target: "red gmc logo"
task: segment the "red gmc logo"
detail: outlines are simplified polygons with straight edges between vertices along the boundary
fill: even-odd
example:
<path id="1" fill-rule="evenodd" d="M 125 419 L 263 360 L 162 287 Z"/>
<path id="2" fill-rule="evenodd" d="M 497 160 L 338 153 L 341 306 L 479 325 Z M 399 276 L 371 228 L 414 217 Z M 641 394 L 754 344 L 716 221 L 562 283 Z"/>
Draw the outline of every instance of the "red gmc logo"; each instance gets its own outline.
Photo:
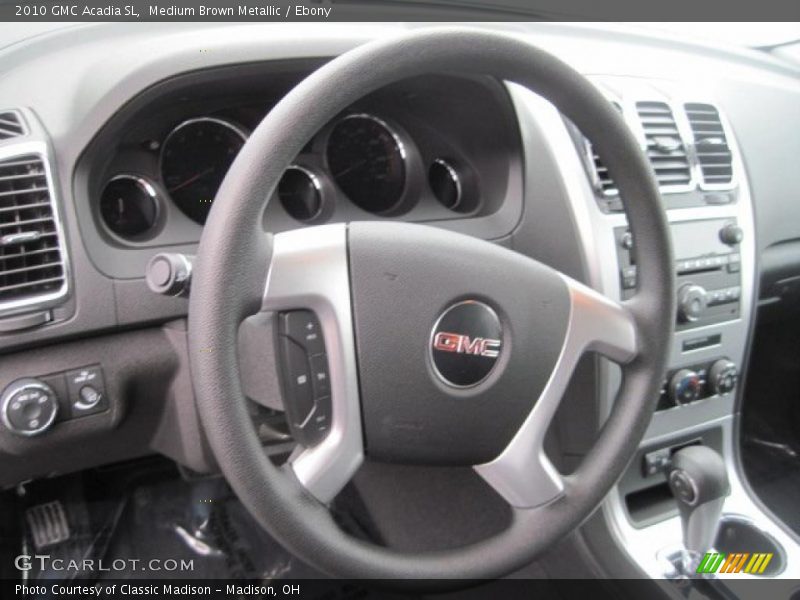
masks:
<path id="1" fill-rule="evenodd" d="M 434 349 L 446 352 L 466 354 L 474 355 L 491 358 L 496 358 L 499 354 L 501 344 L 501 340 L 476 337 L 472 339 L 468 336 L 460 334 L 445 332 L 440 332 L 435 334 L 433 341 L 433 345 Z"/>

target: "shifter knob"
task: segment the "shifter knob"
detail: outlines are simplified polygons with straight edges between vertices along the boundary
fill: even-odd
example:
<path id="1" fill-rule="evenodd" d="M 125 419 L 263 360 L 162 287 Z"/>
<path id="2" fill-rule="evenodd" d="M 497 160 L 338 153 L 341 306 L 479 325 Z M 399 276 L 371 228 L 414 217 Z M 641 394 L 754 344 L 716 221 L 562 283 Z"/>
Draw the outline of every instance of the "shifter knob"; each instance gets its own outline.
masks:
<path id="1" fill-rule="evenodd" d="M 670 489 L 677 501 L 681 519 L 684 544 L 689 556 L 701 556 L 711 548 L 715 539 L 725 497 L 730 493 L 730 487 L 726 469 L 723 459 L 717 452 L 705 446 L 688 446 L 675 453 L 672 458 L 672 467 L 668 477 Z"/>

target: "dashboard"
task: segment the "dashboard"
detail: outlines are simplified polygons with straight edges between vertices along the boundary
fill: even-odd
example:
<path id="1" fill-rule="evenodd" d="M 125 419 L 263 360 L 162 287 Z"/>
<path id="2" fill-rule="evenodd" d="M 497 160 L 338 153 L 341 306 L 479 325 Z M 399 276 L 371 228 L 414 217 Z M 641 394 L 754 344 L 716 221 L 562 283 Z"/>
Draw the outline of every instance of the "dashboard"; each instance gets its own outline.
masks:
<path id="1" fill-rule="evenodd" d="M 58 405 L 34 426 L 11 415 L 0 429 L 0 486 L 160 452 L 198 473 L 215 470 L 195 408 L 186 351 L 187 299 L 153 294 L 143 278 L 148 261 L 160 251 L 193 255 L 225 172 L 260 121 L 294 85 L 327 60 L 362 43 L 414 27 L 401 24 L 313 26 L 299 34 L 293 27 L 161 24 L 151 30 L 114 24 L 68 28 L 0 50 L 5 69 L 0 89 L 0 389 L 31 378 L 43 383 L 34 396 Z M 780 282 L 800 276 L 800 171 L 796 167 L 800 138 L 785 134 L 800 129 L 800 71 L 752 52 L 642 35 L 610 27 L 532 23 L 512 29 L 586 73 L 624 117 L 654 169 L 672 231 L 679 291 L 676 325 L 660 404 L 637 455 L 594 521 L 626 550 L 646 573 L 660 576 L 652 539 L 680 540 L 679 525 L 657 462 L 679 447 L 701 441 L 719 450 L 736 472 L 736 422 L 750 338 L 759 301 L 780 302 Z M 495 79 L 448 73 L 415 78 L 376 90 L 337 116 L 311 138 L 273 191 L 261 222 L 265 232 L 279 232 L 329 223 L 387 219 L 423 223 L 497 242 L 546 263 L 620 301 L 636 284 L 636 251 L 613 179 L 580 132 L 537 94 Z M 601 361 L 588 361 L 557 426 L 563 469 L 586 450 L 594 430 L 609 410 L 619 383 L 619 370 Z M 244 382 L 262 442 L 274 452 L 286 452 L 289 441 L 264 391 L 275 384 L 277 373 L 256 368 L 256 379 Z M 729 508 L 754 517 L 788 548 L 790 539 L 751 502 L 744 483 L 735 478 Z M 252 323 L 239 334 L 253 367 L 270 362 L 269 350 L 258 345 L 270 323 Z M 13 427 L 31 428 L 30 435 L 14 435 Z"/>
<path id="2" fill-rule="evenodd" d="M 274 233 L 308 225 L 389 218 L 418 222 L 458 221 L 495 215 L 504 208 L 508 215 L 505 227 L 487 231 L 489 238 L 507 235 L 516 220 L 506 201 L 521 189 L 520 140 L 508 92 L 495 80 L 448 75 L 421 77 L 377 91 L 342 113 L 310 139 L 275 189 L 264 215 L 264 229 Z M 308 63 L 289 62 L 208 70 L 168 79 L 134 99 L 101 130 L 78 163 L 78 183 L 97 227 L 96 258 L 104 272 L 115 277 L 139 277 L 150 248 L 197 242 L 220 185 L 233 159 L 266 113 L 294 85 L 310 72 Z"/>

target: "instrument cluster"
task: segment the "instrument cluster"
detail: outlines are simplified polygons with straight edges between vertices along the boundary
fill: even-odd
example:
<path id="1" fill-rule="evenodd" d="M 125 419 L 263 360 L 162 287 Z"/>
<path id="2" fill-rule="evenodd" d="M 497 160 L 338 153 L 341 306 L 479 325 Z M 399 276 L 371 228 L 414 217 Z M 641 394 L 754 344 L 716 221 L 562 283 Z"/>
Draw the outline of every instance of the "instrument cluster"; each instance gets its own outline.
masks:
<path id="1" fill-rule="evenodd" d="M 432 221 L 488 215 L 497 209 L 509 184 L 510 159 L 518 139 L 505 90 L 498 84 L 459 80 L 457 86 L 473 92 L 473 106 L 451 92 L 447 94 L 448 77 L 400 85 L 395 95 L 389 88 L 345 111 L 318 132 L 286 170 L 267 206 L 265 228 L 274 231 L 312 224 L 381 218 L 401 218 L 413 221 Z M 129 126 L 117 151 L 108 153 L 110 161 L 98 186 L 95 214 L 106 237 L 118 245 L 153 245 L 205 224 L 218 191 L 230 167 L 252 132 L 271 106 L 243 98 L 174 106 L 165 103 Z"/>

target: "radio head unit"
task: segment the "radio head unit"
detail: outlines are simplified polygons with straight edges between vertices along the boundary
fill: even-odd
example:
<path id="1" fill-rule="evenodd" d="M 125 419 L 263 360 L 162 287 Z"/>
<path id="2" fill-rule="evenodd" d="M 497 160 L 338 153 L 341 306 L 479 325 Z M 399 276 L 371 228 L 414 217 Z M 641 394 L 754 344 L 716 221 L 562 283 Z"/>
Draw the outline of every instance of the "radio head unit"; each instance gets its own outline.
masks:
<path id="1" fill-rule="evenodd" d="M 735 218 L 726 218 L 672 223 L 671 229 L 676 260 L 675 267 L 677 278 L 677 302 L 676 329 L 681 330 L 736 319 L 740 312 L 741 280 L 741 255 L 738 247 L 742 239 L 742 231 L 738 226 Z M 622 298 L 626 299 L 632 296 L 636 283 L 636 262 L 635 245 L 632 235 L 627 227 L 619 227 L 614 230 L 616 240 Z"/>

